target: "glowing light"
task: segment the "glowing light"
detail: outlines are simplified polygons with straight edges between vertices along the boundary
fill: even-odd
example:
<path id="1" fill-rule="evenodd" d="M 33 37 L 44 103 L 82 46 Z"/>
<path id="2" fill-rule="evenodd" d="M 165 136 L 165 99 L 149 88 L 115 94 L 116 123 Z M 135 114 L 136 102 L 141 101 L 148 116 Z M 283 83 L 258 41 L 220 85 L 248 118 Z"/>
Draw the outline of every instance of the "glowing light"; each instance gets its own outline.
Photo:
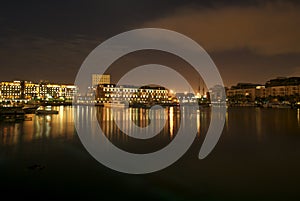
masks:
<path id="1" fill-rule="evenodd" d="M 200 117 L 200 110 L 197 110 L 197 127 L 198 135 L 200 135 L 200 122 L 201 124 L 200 120 L 201 122 Z"/>
<path id="2" fill-rule="evenodd" d="M 170 131 L 170 137 L 173 138 L 174 124 L 173 120 L 174 116 L 173 106 L 172 108 L 171 106 L 170 111 L 169 117 Z"/>

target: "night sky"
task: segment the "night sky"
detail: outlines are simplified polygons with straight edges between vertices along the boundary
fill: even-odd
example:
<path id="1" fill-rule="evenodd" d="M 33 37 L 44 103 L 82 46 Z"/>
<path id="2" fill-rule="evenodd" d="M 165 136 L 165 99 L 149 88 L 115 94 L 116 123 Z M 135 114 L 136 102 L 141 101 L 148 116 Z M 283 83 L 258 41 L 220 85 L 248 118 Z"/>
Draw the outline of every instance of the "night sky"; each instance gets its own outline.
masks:
<path id="1" fill-rule="evenodd" d="M 213 1 L 186 1 L 179 0 L 161 1 L 142 1 L 138 0 L 126 1 L 111 1 L 58 0 L 16 1 L 12 0 L 5 2 L 1 2 L 0 11 L 0 63 L 1 69 L 0 80 L 10 80 L 17 79 L 38 81 L 43 80 L 62 83 L 73 83 L 78 70 L 84 60 L 91 51 L 103 41 L 119 33 L 137 28 L 153 27 L 170 29 L 186 35 L 196 41 L 208 52 L 219 69 L 226 86 L 230 86 L 239 82 L 265 83 L 269 79 L 281 76 L 300 76 L 300 4 L 295 1 Z"/>

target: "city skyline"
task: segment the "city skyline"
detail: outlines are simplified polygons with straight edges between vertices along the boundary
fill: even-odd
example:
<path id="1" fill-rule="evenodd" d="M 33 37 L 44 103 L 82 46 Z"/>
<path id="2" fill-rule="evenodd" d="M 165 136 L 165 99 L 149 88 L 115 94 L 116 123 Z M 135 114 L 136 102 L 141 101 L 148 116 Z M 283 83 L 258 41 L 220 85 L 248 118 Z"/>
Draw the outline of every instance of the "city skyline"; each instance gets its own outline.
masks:
<path id="1" fill-rule="evenodd" d="M 15 79 L 7 80 L 9 79 L 1 80 L 0 81 L 1 82 L 5 82 L 24 81 L 35 84 L 42 83 L 52 84 L 65 85 L 74 85 L 74 83 L 66 83 L 62 81 L 54 82 L 56 81 L 43 79 L 33 80 L 29 80 L 23 79 L 17 78 L 19 79 Z M 277 79 L 292 78 L 299 78 L 300 76 L 279 76 L 275 77 L 271 77 L 268 79 L 260 83 L 256 82 L 247 82 L 239 81 L 230 85 L 223 86 L 229 89 L 233 87 L 235 87 L 239 84 L 247 84 L 260 85 L 264 86 L 265 85 L 271 80 Z M 137 84 L 133 84 L 129 82 L 126 83 L 127 79 L 123 79 L 122 82 L 117 85 L 126 85 L 139 87 L 140 86 L 145 86 L 143 85 Z M 202 79 L 200 80 L 201 81 L 197 80 L 199 84 L 196 86 L 199 92 L 199 85 L 201 88 L 200 87 L 201 91 L 204 84 L 205 90 L 206 88 L 205 84 Z M 114 82 L 114 78 L 110 76 L 110 78 L 112 81 L 108 83 L 116 84 L 116 82 Z M 176 87 L 173 88 L 169 90 L 175 90 L 179 92 L 183 92 L 187 90 L 184 90 L 180 91 L 181 90 L 176 90 Z M 91 82 L 91 86 L 93 86 L 93 77 Z M 148 83 L 150 84 L 145 84 L 148 85 L 152 85 L 152 83 Z M 102 83 L 105 84 L 105 82 Z M 186 88 L 187 89 L 188 91 L 188 88 Z"/>
<path id="2" fill-rule="evenodd" d="M 134 92 L 132 95 L 145 87 L 150 89 L 161 88 L 171 94 L 192 94 L 198 97 L 207 97 L 207 93 L 213 90 L 213 88 L 208 89 L 199 85 L 198 90 L 181 91 L 174 88 L 167 88 L 162 85 L 153 84 L 135 85 L 131 83 L 127 83 L 126 79 L 119 83 L 111 82 L 111 76 L 108 74 L 92 74 L 89 87 L 80 91 L 78 86 L 72 84 L 56 83 L 48 81 L 32 82 L 34 81 L 24 80 L 0 81 L 0 98 L 7 98 L 12 97 L 16 99 L 29 99 L 38 97 L 45 98 L 49 96 L 54 98 L 65 97 L 70 99 L 74 96 L 97 96 L 97 92 L 102 87 L 102 96 L 106 96 L 104 91 L 111 91 L 120 95 L 123 96 L 121 91 L 125 90 L 125 92 Z M 226 91 L 228 97 L 239 95 L 246 96 L 251 96 L 251 100 L 254 101 L 256 97 L 263 98 L 281 96 L 294 96 L 299 97 L 300 91 L 300 77 L 278 77 L 265 81 L 265 84 L 251 83 L 244 83 L 240 82 L 230 87 L 226 87 L 225 91 Z M 103 89 L 103 87 L 108 89 Z M 96 93 L 92 92 L 94 90 Z M 108 95 L 110 98 L 110 93 Z"/>

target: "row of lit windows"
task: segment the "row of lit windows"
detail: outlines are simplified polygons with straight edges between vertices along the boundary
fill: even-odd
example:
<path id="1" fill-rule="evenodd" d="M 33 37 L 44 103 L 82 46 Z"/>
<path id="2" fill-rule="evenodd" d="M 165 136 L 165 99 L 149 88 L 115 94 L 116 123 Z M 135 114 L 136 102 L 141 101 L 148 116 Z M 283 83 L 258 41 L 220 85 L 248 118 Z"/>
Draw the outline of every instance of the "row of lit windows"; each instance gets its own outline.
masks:
<path id="1" fill-rule="evenodd" d="M 128 92 L 137 92 L 137 89 L 127 89 L 113 88 L 104 88 L 103 91 L 114 91 L 121 92 L 119 91 Z"/>
<path id="2" fill-rule="evenodd" d="M 163 96 L 159 95 L 155 96 L 151 95 L 152 96 L 148 95 L 144 95 L 140 96 L 132 94 L 127 95 L 126 93 L 126 95 L 122 95 L 122 96 L 119 94 L 105 94 L 105 97 L 128 97 L 132 98 L 131 97 L 135 98 L 135 97 L 150 98 L 168 98 L 168 96 Z"/>
<path id="3" fill-rule="evenodd" d="M 47 88 L 41 87 L 40 90 L 43 91 L 49 90 L 54 91 L 52 90 L 59 91 L 59 90 L 66 91 L 77 91 L 73 88 L 74 89 L 68 88 Z M 19 90 L 22 88 L 20 87 L 3 87 L 2 85 L 1 90 Z M 23 90 L 28 91 L 36 90 L 39 88 L 35 87 L 27 87 Z"/>
<path id="4" fill-rule="evenodd" d="M 19 96 L 21 94 L 15 93 L 8 93 L 6 94 L 2 94 L 2 96 L 12 96 L 10 95 L 15 96 Z"/>
<path id="5" fill-rule="evenodd" d="M 147 90 L 139 89 L 141 90 L 135 89 L 126 89 L 110 88 L 104 88 L 103 91 L 105 91 L 110 92 L 108 91 L 115 92 L 137 92 L 152 93 L 165 94 L 169 92 L 166 90 Z"/>
<path id="6" fill-rule="evenodd" d="M 142 89 L 126 88 L 116 88 L 112 85 L 108 85 L 108 86 L 103 88 L 103 91 L 116 91 L 131 92 L 136 92 L 141 91 L 139 92 L 155 93 L 168 93 L 168 91 L 167 90 L 163 90 L 159 89 L 160 90 L 150 89 Z"/>
<path id="7" fill-rule="evenodd" d="M 6 93 L 22 93 L 20 91 L 12 90 L 10 91 L 2 91 L 1 93 L 5 94 Z"/>
<path id="8" fill-rule="evenodd" d="M 22 87 L 18 86 L 11 86 L 5 87 L 7 86 L 2 86 L 1 88 L 2 90 L 5 89 L 3 90 L 15 89 L 19 89 Z"/>

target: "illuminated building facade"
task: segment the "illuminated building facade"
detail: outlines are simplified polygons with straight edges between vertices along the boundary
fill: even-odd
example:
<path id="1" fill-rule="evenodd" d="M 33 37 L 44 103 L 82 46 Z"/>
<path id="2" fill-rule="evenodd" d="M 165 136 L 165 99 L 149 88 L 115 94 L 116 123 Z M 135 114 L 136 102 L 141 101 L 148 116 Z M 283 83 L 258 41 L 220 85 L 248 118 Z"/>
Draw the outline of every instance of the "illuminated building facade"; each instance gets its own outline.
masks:
<path id="1" fill-rule="evenodd" d="M 9 82 L 0 82 L 0 97 L 3 99 L 36 99 L 34 98 L 41 99 L 47 99 L 51 98 L 55 99 L 59 98 L 66 99 L 72 99 L 73 97 L 77 92 L 77 87 L 73 85 L 67 85 L 51 84 L 43 82 L 39 83 L 40 84 L 30 82 L 28 81 L 13 81 Z"/>
<path id="2" fill-rule="evenodd" d="M 37 97 L 39 93 L 39 85 L 31 82 L 26 82 L 25 80 L 25 86 L 24 97 L 25 99 L 29 99 Z"/>
<path id="3" fill-rule="evenodd" d="M 179 102 L 182 103 L 197 103 L 198 101 L 198 100 L 194 94 L 193 93 L 189 93 L 185 92 L 187 93 L 176 93 L 176 96 Z"/>
<path id="4" fill-rule="evenodd" d="M 244 83 L 240 83 L 235 86 L 234 86 L 227 90 L 227 97 L 230 98 L 253 101 L 257 98 L 279 97 L 287 97 L 292 96 L 299 97 L 300 95 L 300 77 L 292 77 L 288 78 L 278 78 L 267 81 L 265 85 L 254 84 Z"/>
<path id="5" fill-rule="evenodd" d="M 130 103 L 146 104 L 165 103 L 170 103 L 172 102 L 170 97 L 169 96 L 169 91 L 163 87 L 153 86 L 145 86 L 141 87 L 122 85 L 123 86 L 118 86 L 114 84 L 100 84 L 97 86 L 96 93 L 96 101 L 100 103 L 105 103 L 117 101 L 126 101 Z"/>
<path id="6" fill-rule="evenodd" d="M 21 97 L 21 81 L 14 81 L 12 82 L 1 82 L 0 91 L 0 96 L 1 98 L 16 99 L 20 99 Z"/>

